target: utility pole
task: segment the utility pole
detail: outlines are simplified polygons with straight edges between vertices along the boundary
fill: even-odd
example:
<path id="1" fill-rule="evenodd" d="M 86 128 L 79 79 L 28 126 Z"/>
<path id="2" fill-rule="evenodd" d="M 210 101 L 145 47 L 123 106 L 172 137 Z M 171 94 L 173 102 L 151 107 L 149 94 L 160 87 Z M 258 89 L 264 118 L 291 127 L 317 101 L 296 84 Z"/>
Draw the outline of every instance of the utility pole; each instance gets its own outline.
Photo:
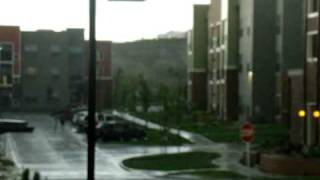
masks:
<path id="1" fill-rule="evenodd" d="M 305 0 L 304 7 L 304 32 L 305 36 L 304 45 L 305 53 L 304 51 L 305 58 L 304 56 L 304 61 L 303 82 L 303 108 L 307 113 L 307 64 L 308 60 L 307 51 L 307 41 L 308 23 L 307 25 L 308 19 L 308 0 Z M 303 144 L 306 145 L 307 143 L 307 120 L 308 120 L 307 116 L 304 116 L 303 123 Z"/>
<path id="2" fill-rule="evenodd" d="M 90 0 L 89 11 L 90 23 L 89 21 L 90 27 L 90 35 L 89 39 L 90 57 L 89 63 L 88 88 L 89 95 L 88 96 L 88 129 L 87 133 L 88 145 L 88 152 L 87 175 L 87 179 L 90 180 L 94 180 L 95 178 L 95 123 L 95 118 L 96 96 L 96 39 L 95 35 L 96 29 L 96 0 Z"/>

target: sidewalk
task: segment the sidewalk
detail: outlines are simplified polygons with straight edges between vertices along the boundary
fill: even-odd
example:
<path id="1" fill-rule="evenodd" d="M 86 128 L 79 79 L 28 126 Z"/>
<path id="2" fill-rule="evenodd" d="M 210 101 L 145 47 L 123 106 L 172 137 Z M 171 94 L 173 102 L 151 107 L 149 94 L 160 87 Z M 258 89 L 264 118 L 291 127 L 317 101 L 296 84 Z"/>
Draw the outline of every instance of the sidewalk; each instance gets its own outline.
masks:
<path id="1" fill-rule="evenodd" d="M 172 128 L 168 128 L 169 132 L 174 135 L 178 135 L 185 139 L 186 139 L 193 143 L 197 145 L 204 145 L 215 144 L 214 142 L 207 138 L 203 136 L 198 134 Z M 122 113 L 117 111 L 113 111 L 113 113 L 114 115 L 123 119 L 127 121 L 132 122 L 139 125 L 144 126 L 151 129 L 157 130 L 161 130 L 167 127 L 165 127 L 155 123 L 135 117 L 127 113 Z"/>

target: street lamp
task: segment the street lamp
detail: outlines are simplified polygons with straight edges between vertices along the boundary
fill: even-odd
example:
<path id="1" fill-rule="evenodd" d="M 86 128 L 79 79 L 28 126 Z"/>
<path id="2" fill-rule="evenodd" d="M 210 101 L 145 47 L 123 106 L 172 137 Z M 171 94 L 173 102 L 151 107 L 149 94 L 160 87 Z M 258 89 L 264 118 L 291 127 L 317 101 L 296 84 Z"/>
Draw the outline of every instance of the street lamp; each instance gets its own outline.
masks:
<path id="1" fill-rule="evenodd" d="M 89 80 L 88 93 L 88 130 L 87 134 L 88 138 L 88 148 L 87 150 L 88 154 L 87 175 L 87 179 L 90 180 L 94 180 L 95 178 L 94 169 L 95 171 L 95 138 L 96 140 L 95 133 L 95 120 L 96 98 L 96 35 L 95 37 L 96 31 L 96 0 L 89 0 L 89 35 L 89 50 L 90 54 L 89 69 L 88 82 Z M 111 1 L 134 1 L 141 2 L 146 0 L 108 0 Z"/>

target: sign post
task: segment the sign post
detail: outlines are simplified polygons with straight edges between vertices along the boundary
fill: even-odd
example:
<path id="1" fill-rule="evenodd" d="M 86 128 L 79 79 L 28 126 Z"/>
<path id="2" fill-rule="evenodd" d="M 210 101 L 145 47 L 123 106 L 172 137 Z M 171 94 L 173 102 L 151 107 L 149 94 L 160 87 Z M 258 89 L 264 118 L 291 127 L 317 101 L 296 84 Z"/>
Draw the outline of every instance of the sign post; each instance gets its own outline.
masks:
<path id="1" fill-rule="evenodd" d="M 246 143 L 246 163 L 249 168 L 250 166 L 250 154 L 251 142 L 253 141 L 254 137 L 254 126 L 249 122 L 245 122 L 242 126 L 240 130 L 240 132 L 241 140 Z"/>

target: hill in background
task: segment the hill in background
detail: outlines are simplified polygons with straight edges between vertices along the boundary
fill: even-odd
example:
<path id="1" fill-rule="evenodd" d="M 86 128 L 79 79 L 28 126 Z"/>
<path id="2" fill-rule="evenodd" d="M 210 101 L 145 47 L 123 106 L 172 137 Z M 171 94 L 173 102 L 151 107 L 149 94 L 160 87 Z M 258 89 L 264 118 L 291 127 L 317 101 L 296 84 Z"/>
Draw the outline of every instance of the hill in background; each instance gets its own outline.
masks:
<path id="1" fill-rule="evenodd" d="M 186 46 L 186 39 L 155 39 L 153 40 L 142 40 L 134 42 L 122 43 L 113 43 L 112 48 L 112 63 L 113 75 L 114 77 L 120 67 L 123 70 L 124 74 L 132 77 L 141 74 L 143 74 L 146 80 L 150 83 L 153 88 L 162 83 L 167 85 L 171 87 L 178 85 L 185 85 L 186 81 L 187 72 L 186 57 L 187 59 Z"/>

